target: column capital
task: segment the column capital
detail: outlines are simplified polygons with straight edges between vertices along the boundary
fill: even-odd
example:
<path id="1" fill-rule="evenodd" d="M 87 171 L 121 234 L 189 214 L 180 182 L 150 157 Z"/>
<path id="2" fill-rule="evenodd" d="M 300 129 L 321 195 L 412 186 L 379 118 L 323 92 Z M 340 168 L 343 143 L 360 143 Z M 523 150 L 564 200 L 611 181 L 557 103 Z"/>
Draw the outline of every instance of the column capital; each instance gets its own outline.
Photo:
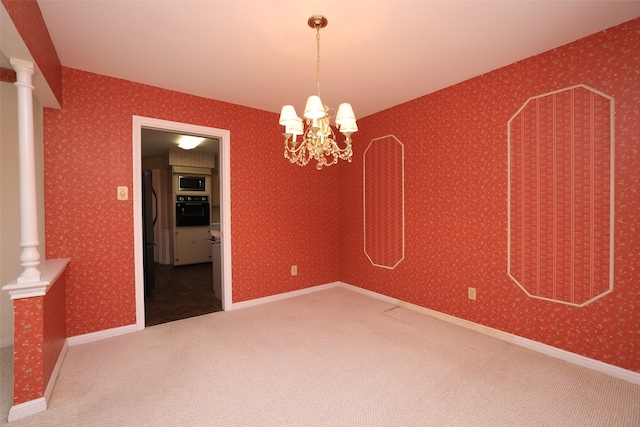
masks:
<path id="1" fill-rule="evenodd" d="M 32 90 L 35 88 L 32 85 L 32 77 L 34 74 L 34 64 L 31 62 L 14 58 L 10 58 L 10 62 L 13 68 L 16 73 L 16 86 L 25 86 Z"/>
<path id="2" fill-rule="evenodd" d="M 10 62 L 15 71 L 18 72 L 18 67 L 21 71 L 28 72 L 30 71 L 32 75 L 34 71 L 34 66 L 33 62 L 28 61 L 15 58 L 10 58 Z"/>

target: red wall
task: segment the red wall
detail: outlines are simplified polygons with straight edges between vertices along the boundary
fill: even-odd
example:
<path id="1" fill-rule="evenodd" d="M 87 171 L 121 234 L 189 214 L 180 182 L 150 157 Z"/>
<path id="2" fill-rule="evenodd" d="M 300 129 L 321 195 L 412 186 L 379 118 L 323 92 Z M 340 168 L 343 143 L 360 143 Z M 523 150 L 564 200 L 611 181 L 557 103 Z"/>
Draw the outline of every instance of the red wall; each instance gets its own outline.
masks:
<path id="1" fill-rule="evenodd" d="M 508 66 L 360 120 L 352 166 L 344 171 L 343 211 L 347 213 L 343 241 L 343 258 L 350 261 L 341 271 L 341 280 L 354 285 L 635 371 L 640 371 L 640 208 L 638 193 L 640 160 L 640 18 L 565 46 Z M 529 98 L 582 83 L 615 97 L 615 279 L 613 292 L 583 308 L 529 298 L 507 275 L 507 122 Z M 372 266 L 363 252 L 362 155 L 370 140 L 393 133 L 405 146 L 405 258 L 394 271 Z M 467 299 L 467 287 L 477 287 L 477 301 Z"/>
<path id="2" fill-rule="evenodd" d="M 45 389 L 50 380 L 52 374 L 66 340 L 66 271 L 61 274 L 50 287 L 44 298 L 43 315 L 44 322 L 43 329 L 44 338 L 43 361 L 43 373 L 45 384 Z"/>
<path id="3" fill-rule="evenodd" d="M 61 71 L 61 64 L 36 0 L 23 0 L 19 1 L 11 0 L 1 0 L 18 32 L 25 43 L 57 100 L 61 103 L 62 92 Z"/>
<path id="4" fill-rule="evenodd" d="M 355 140 L 354 164 L 335 166 L 319 173 L 312 168 L 296 168 L 282 158 L 277 115 L 69 69 L 62 69 L 62 84 L 49 80 L 58 97 L 62 85 L 64 110 L 45 110 L 45 192 L 47 251 L 50 258 L 70 257 L 72 261 L 67 271 L 67 330 L 69 336 L 135 323 L 133 270 L 132 203 L 115 201 L 115 186 L 131 184 L 131 118 L 132 114 L 231 129 L 234 302 L 339 280 L 626 368 L 640 372 L 640 301 L 638 173 L 639 169 L 639 20 L 634 21 L 360 120 Z M 506 122 L 529 97 L 577 84 L 587 84 L 616 98 L 615 284 L 613 293 L 581 309 L 529 298 L 506 276 Z M 394 271 L 371 266 L 363 252 L 362 197 L 362 153 L 371 139 L 394 133 L 405 145 L 406 257 Z M 24 20 L 25 27 L 41 19 L 26 11 L 36 2 L 4 2 L 14 22 Z M 27 39 L 30 49 L 39 46 L 51 55 L 50 43 Z M 468 285 L 478 288 L 478 301 L 472 302 L 465 297 Z M 53 61 L 36 59 L 40 67 L 59 74 Z M 289 265 L 299 264 L 299 276 L 289 277 Z M 44 38 L 45 32 L 40 24 L 28 31 Z"/>
<path id="5" fill-rule="evenodd" d="M 276 114 L 62 67 L 64 109 L 44 109 L 45 211 L 47 251 L 48 258 L 72 258 L 67 273 L 67 335 L 72 336 L 135 323 L 133 223 L 133 193 L 128 201 L 116 201 L 116 187 L 122 185 L 132 186 L 132 116 L 136 115 L 231 130 L 231 205 L 233 301 L 237 302 L 299 289 L 338 280 L 339 233 L 337 228 L 339 199 L 335 194 L 338 188 L 339 166 L 316 172 L 314 167 L 302 168 L 292 165 L 283 158 L 282 130 Z M 298 264 L 298 276 L 290 276 L 291 264 Z"/>
<path id="6" fill-rule="evenodd" d="M 43 313 L 44 297 L 33 297 L 14 300 L 14 382 L 13 404 L 15 405 L 39 398 L 44 395 L 45 388 L 43 351 L 44 345 L 44 318 Z"/>
<path id="7" fill-rule="evenodd" d="M 66 277 L 64 271 L 50 286 L 47 295 L 14 300 L 14 383 L 13 404 L 16 405 L 43 397 L 48 384 L 66 339 L 65 310 L 65 291 Z"/>

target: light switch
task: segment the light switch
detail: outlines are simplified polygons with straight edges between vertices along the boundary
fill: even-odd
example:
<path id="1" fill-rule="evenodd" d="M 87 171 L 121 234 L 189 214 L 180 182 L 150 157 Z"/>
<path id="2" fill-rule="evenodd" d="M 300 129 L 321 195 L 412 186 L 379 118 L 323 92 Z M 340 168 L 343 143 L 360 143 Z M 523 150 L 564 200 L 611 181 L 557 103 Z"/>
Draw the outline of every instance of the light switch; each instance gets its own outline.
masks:
<path id="1" fill-rule="evenodd" d="M 117 199 L 120 200 L 128 200 L 128 187 L 126 186 L 118 186 L 117 189 Z"/>

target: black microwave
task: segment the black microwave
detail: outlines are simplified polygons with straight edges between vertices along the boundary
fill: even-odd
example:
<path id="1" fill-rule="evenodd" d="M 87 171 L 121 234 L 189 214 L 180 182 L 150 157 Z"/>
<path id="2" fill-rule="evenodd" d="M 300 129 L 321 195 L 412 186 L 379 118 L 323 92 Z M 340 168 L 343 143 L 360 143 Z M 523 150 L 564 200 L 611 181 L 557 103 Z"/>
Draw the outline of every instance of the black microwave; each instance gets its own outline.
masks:
<path id="1" fill-rule="evenodd" d="M 178 191 L 206 191 L 206 180 L 205 176 L 185 175 L 179 175 L 178 178 Z"/>

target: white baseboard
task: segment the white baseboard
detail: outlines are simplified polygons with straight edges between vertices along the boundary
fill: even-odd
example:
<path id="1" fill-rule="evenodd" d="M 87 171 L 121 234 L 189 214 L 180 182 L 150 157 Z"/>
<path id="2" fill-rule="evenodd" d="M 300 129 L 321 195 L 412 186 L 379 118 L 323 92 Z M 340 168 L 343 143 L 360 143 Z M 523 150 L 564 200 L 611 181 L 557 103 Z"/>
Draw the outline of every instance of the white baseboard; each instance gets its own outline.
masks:
<path id="1" fill-rule="evenodd" d="M 44 397 L 41 397 L 36 399 L 12 406 L 9 412 L 8 419 L 9 422 L 17 420 L 43 411 L 47 409 L 47 403 Z"/>
<path id="2" fill-rule="evenodd" d="M 37 413 L 47 409 L 47 404 L 53 392 L 61 368 L 69 346 L 78 345 L 134 332 L 136 332 L 136 325 L 125 326 L 109 329 L 67 338 L 64 343 L 55 365 L 44 393 L 44 396 L 36 399 L 12 406 L 9 412 L 8 421 L 14 421 Z"/>
<path id="3" fill-rule="evenodd" d="M 231 308 L 232 310 L 250 307 L 294 297 L 312 293 L 323 290 L 335 287 L 340 286 L 340 281 L 326 284 L 298 290 L 255 299 L 244 301 L 237 303 L 233 303 Z"/>
<path id="4" fill-rule="evenodd" d="M 339 286 L 350 290 L 359 293 L 366 295 L 370 297 L 378 299 L 391 304 L 397 305 L 402 303 L 402 301 L 398 299 L 394 298 L 381 294 L 361 288 L 341 282 L 338 282 Z"/>
<path id="5" fill-rule="evenodd" d="M 68 345 L 73 346 L 87 343 L 97 341 L 108 338 L 126 334 L 136 332 L 138 327 L 134 324 L 125 326 L 108 329 L 71 337 L 67 338 Z"/>
<path id="6" fill-rule="evenodd" d="M 50 399 L 52 394 L 60 372 L 62 365 L 67 353 L 69 345 L 68 344 L 68 340 L 65 340 L 62 348 L 59 355 L 44 393 L 44 397 L 47 403 Z"/>
<path id="7" fill-rule="evenodd" d="M 512 342 L 517 345 L 575 364 L 616 378 L 624 380 L 633 384 L 640 385 L 640 373 L 621 368 L 617 366 L 609 364 L 558 348 L 522 337 L 516 335 L 512 335 Z"/>
<path id="8" fill-rule="evenodd" d="M 16 405 L 13 405 L 10 409 L 8 417 L 8 421 L 14 421 L 46 410 L 57 381 L 62 365 L 67 353 L 68 347 L 67 339 L 65 341 L 56 362 L 44 393 L 44 396 L 39 398 Z"/>
<path id="9" fill-rule="evenodd" d="M 0 339 L 0 348 L 10 347 L 13 346 L 13 342 L 14 342 L 13 338 L 2 338 L 4 339 Z"/>
<path id="10" fill-rule="evenodd" d="M 640 385 L 640 373 L 628 370 L 574 353 L 542 343 L 492 328 L 463 319 L 400 300 L 344 283 L 339 282 L 339 286 L 388 302 L 395 305 L 428 315 L 447 322 L 473 330 L 540 353 L 584 367 L 606 374 L 613 377 L 627 381 L 634 384 Z"/>

